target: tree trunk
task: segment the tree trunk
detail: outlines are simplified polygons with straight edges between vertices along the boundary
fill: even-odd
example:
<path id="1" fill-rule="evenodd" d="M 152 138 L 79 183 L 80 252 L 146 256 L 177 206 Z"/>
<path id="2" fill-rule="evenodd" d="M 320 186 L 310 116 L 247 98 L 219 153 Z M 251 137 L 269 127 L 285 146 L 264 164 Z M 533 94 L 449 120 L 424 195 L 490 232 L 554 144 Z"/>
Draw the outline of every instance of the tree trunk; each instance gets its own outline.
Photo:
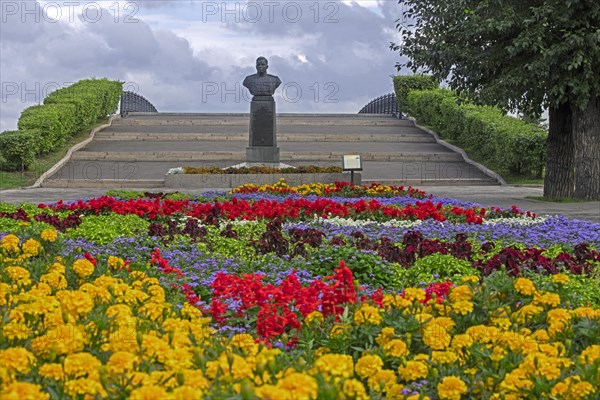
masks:
<path id="1" fill-rule="evenodd" d="M 575 145 L 575 190 L 574 197 L 584 199 L 600 200 L 600 97 L 593 94 L 586 108 L 580 109 L 573 107 L 572 114 L 573 122 L 573 138 Z"/>
<path id="2" fill-rule="evenodd" d="M 564 103 L 557 107 L 549 109 L 549 132 L 547 144 L 547 149 L 546 172 L 544 182 L 544 196 L 552 198 L 568 197 L 572 197 L 574 193 L 574 146 L 573 135 L 572 112 L 570 104 Z"/>

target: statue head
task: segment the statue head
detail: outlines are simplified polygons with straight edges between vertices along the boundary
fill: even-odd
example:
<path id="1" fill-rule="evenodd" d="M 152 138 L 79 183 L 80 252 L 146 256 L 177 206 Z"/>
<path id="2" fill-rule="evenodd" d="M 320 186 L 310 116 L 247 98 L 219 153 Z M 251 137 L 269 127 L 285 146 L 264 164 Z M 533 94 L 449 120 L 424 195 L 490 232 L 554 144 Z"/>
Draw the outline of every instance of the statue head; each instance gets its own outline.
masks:
<path id="1" fill-rule="evenodd" d="M 261 75 L 265 75 L 268 68 L 268 60 L 264 57 L 261 56 L 256 59 L 256 69 L 258 74 Z"/>

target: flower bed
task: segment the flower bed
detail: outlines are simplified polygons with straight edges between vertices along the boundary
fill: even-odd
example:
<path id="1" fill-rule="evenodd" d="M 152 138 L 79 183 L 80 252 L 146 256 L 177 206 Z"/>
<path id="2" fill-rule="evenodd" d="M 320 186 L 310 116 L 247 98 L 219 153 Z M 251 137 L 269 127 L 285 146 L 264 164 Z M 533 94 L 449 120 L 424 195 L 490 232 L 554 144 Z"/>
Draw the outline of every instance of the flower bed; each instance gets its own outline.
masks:
<path id="1" fill-rule="evenodd" d="M 198 199 L 183 195 L 119 192 L 112 196 L 40 206 L 0 204 L 0 311 L 3 321 L 0 342 L 0 398 L 157 398 L 366 399 L 370 398 L 411 399 L 597 398 L 600 384 L 600 253 L 600 225 L 558 217 L 539 217 L 514 207 L 506 210 L 433 197 L 415 189 L 382 186 L 358 187 L 340 183 L 292 187 L 282 183 L 271 186 L 245 186 L 228 193 L 209 193 Z"/>

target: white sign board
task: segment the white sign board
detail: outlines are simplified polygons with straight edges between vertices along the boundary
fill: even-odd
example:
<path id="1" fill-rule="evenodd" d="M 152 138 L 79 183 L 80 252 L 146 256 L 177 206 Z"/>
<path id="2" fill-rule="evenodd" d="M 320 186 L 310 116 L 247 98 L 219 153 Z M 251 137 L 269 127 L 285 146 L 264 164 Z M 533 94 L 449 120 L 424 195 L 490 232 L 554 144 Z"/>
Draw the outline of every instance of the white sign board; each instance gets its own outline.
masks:
<path id="1" fill-rule="evenodd" d="M 343 170 L 362 170 L 361 160 L 360 155 L 343 155 Z"/>

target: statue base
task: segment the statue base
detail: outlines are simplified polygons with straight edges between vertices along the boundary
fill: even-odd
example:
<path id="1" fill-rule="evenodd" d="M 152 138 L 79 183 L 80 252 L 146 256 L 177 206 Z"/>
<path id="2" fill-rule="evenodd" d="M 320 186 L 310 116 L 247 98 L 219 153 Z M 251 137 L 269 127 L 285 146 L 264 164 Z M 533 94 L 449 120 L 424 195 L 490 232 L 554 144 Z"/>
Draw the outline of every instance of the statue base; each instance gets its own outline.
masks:
<path id="1" fill-rule="evenodd" d="M 253 164 L 280 164 L 280 151 L 279 147 L 273 146 L 250 146 L 246 148 L 246 163 Z"/>

